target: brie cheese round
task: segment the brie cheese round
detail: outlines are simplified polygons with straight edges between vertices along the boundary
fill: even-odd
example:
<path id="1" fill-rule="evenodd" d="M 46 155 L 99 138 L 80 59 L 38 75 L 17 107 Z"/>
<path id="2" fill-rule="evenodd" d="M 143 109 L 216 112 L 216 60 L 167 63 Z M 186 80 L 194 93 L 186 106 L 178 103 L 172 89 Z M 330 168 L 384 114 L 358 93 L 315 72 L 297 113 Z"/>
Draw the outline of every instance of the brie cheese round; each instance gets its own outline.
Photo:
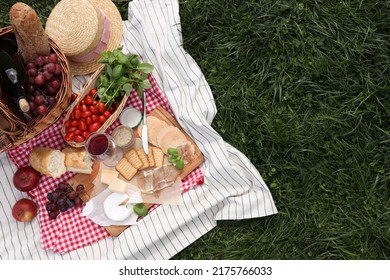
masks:
<path id="1" fill-rule="evenodd" d="M 127 203 L 129 199 L 129 195 L 122 193 L 112 193 L 105 199 L 104 204 L 104 211 L 106 215 L 110 220 L 118 222 L 122 221 L 129 217 L 132 213 L 133 212 L 131 207 L 127 208 Z"/>

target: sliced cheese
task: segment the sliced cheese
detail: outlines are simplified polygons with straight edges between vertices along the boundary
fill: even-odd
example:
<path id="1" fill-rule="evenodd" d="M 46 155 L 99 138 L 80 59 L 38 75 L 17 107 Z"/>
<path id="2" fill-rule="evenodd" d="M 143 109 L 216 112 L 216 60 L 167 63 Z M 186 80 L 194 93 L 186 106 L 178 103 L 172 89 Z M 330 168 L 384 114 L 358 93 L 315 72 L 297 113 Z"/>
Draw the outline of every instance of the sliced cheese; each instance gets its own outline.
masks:
<path id="1" fill-rule="evenodd" d="M 111 181 L 111 182 L 108 187 L 109 190 L 116 193 L 125 193 L 128 183 L 125 181 L 117 177 Z"/>
<path id="2" fill-rule="evenodd" d="M 112 180 L 118 177 L 119 173 L 118 171 L 109 169 L 102 169 L 101 178 L 101 182 L 108 185 L 112 182 Z"/>

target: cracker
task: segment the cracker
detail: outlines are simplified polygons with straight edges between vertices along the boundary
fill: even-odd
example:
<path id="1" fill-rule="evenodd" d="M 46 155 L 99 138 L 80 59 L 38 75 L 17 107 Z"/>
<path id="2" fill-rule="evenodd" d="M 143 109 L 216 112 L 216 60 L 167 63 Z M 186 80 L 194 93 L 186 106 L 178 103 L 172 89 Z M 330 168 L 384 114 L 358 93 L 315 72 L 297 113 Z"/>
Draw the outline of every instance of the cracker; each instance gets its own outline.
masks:
<path id="1" fill-rule="evenodd" d="M 138 169 L 142 168 L 143 164 L 142 160 L 141 160 L 136 151 L 137 150 L 131 149 L 133 150 L 129 150 L 124 156 L 136 169 Z"/>
<path id="2" fill-rule="evenodd" d="M 115 168 L 126 180 L 130 181 L 134 176 L 137 172 L 138 170 L 134 167 L 131 164 L 126 158 L 122 158 L 117 164 L 115 167 Z"/>
<path id="3" fill-rule="evenodd" d="M 156 167 L 162 167 L 164 162 L 164 155 L 163 150 L 157 147 L 152 147 L 153 155 Z"/>
<path id="4" fill-rule="evenodd" d="M 142 148 L 141 149 L 137 149 L 136 151 L 143 164 L 144 165 L 140 168 L 141 170 L 144 169 L 148 168 L 149 166 L 148 156 L 147 156 Z"/>
<path id="5" fill-rule="evenodd" d="M 152 147 L 153 146 L 149 146 L 149 152 L 147 156 L 148 157 L 149 167 L 154 167 L 155 165 L 155 161 L 153 152 Z"/>

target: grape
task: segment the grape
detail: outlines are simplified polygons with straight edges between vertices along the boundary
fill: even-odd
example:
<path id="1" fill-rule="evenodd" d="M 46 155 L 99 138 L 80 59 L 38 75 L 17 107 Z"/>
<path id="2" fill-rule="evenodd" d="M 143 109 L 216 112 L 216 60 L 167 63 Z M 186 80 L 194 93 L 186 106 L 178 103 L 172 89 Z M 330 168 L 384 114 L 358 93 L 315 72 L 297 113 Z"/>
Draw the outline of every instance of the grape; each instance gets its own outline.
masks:
<path id="1" fill-rule="evenodd" d="M 48 103 L 50 106 L 54 106 L 57 102 L 57 98 L 54 96 L 48 96 L 47 99 Z"/>
<path id="2" fill-rule="evenodd" d="M 56 186 L 58 187 L 49 193 L 48 193 L 47 197 L 49 201 L 45 206 L 50 218 L 54 219 L 58 216 L 60 212 L 64 212 L 74 207 L 83 205 L 83 202 L 76 191 L 72 187 L 71 185 L 63 182 L 61 182 Z M 80 184 L 82 187 L 84 190 L 84 186 Z"/>
<path id="3" fill-rule="evenodd" d="M 36 107 L 34 101 L 30 101 L 28 102 L 30 110 L 33 111 L 34 111 Z"/>
<path id="4" fill-rule="evenodd" d="M 62 70 L 60 64 L 56 63 L 55 65 L 56 69 L 55 67 L 55 73 L 54 71 L 55 75 L 59 76 L 60 74 L 61 76 Z"/>
<path id="5" fill-rule="evenodd" d="M 58 189 L 62 191 L 65 191 L 66 189 L 66 184 L 62 182 L 58 184 Z"/>
<path id="6" fill-rule="evenodd" d="M 39 73 L 34 79 L 35 84 L 39 86 L 41 86 L 45 84 L 45 76 L 44 78 L 43 74 Z"/>
<path id="7" fill-rule="evenodd" d="M 73 208 L 75 206 L 75 202 L 72 200 L 68 199 L 67 201 L 66 199 L 66 205 L 67 209 Z"/>
<path id="8" fill-rule="evenodd" d="M 84 185 L 80 184 L 78 186 L 77 184 L 76 191 L 78 193 L 80 193 L 85 191 L 85 189 Z"/>
<path id="9" fill-rule="evenodd" d="M 76 200 L 74 199 L 78 196 L 77 195 L 76 191 L 73 190 L 71 191 L 67 194 L 67 197 L 71 200 Z"/>
<path id="10" fill-rule="evenodd" d="M 35 64 L 40 67 L 41 66 L 43 66 L 45 64 L 46 60 L 44 56 L 38 56 L 35 60 Z"/>
<path id="11" fill-rule="evenodd" d="M 27 64 L 26 68 L 27 70 L 32 69 L 36 69 L 36 67 L 35 63 L 31 62 Z"/>
<path id="12" fill-rule="evenodd" d="M 40 105 L 35 109 L 37 114 L 40 115 L 41 115 L 45 114 L 47 110 L 47 106 L 43 104 L 41 105 Z"/>
<path id="13" fill-rule="evenodd" d="M 59 213 L 58 211 L 50 211 L 49 213 L 49 217 L 52 219 L 56 219 Z"/>
<path id="14" fill-rule="evenodd" d="M 53 88 L 58 89 L 59 88 L 61 84 L 59 80 L 58 79 L 54 79 L 56 80 L 53 80 L 50 84 Z"/>
<path id="15" fill-rule="evenodd" d="M 44 104 L 44 96 L 42 95 L 36 95 L 34 98 L 34 103 L 39 106 L 40 105 Z"/>
<path id="16" fill-rule="evenodd" d="M 43 76 L 44 76 L 46 81 L 52 81 L 54 77 L 54 75 L 50 72 L 46 70 L 46 71 L 43 72 Z"/>
<path id="17" fill-rule="evenodd" d="M 44 68 L 47 72 L 52 73 L 54 73 L 56 68 L 56 64 L 51 62 L 47 64 L 46 64 Z"/>
<path id="18" fill-rule="evenodd" d="M 33 77 L 37 76 L 38 72 L 39 71 L 35 68 L 31 68 L 29 69 L 28 69 L 27 73 L 29 77 Z"/>
<path id="19" fill-rule="evenodd" d="M 57 54 L 53 53 L 51 53 L 48 58 L 50 62 L 55 63 L 58 61 L 58 57 Z"/>
<path id="20" fill-rule="evenodd" d="M 57 94 L 56 93 L 58 92 L 58 89 L 53 88 L 50 84 L 48 87 L 47 85 L 46 91 L 48 94 L 53 96 Z"/>
<path id="21" fill-rule="evenodd" d="M 75 206 L 78 207 L 83 205 L 83 202 L 81 198 L 80 197 L 76 197 L 74 201 L 75 202 Z"/>

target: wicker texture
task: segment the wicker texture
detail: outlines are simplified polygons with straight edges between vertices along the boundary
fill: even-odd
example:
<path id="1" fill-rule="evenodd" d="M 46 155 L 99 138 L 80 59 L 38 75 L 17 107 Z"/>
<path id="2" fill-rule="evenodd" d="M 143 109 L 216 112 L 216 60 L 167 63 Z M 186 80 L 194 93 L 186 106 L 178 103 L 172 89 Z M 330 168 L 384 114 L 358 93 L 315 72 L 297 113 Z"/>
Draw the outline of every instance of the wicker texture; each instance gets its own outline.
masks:
<path id="1" fill-rule="evenodd" d="M 90 90 L 95 88 L 95 84 L 98 78 L 104 69 L 104 65 L 101 65 L 94 73 L 83 87 L 76 100 L 72 104 L 67 112 L 64 119 L 64 123 L 69 119 L 72 112 L 75 106 L 79 105 L 82 100 L 89 94 Z M 119 116 L 126 104 L 128 97 L 129 96 L 125 95 L 117 107 L 115 111 L 104 123 L 99 129 L 98 132 L 105 132 L 110 125 L 112 125 Z M 66 142 L 71 146 L 76 147 L 84 147 L 85 141 L 80 143 L 73 141 Z M 61 129 L 61 134 L 65 137 L 67 131 L 64 124 Z"/>
<path id="2" fill-rule="evenodd" d="M 71 79 L 69 65 L 65 56 L 57 44 L 53 40 L 49 39 L 49 42 L 51 49 L 57 56 L 62 69 L 62 79 L 61 86 L 56 96 L 57 97 L 57 101 L 56 105 L 49 109 L 46 114 L 42 115 L 27 123 L 23 121 L 8 108 L 7 104 L 3 104 L 0 100 L 0 113 L 11 125 L 11 130 L 4 131 L 0 127 L 0 152 L 5 152 L 29 140 L 41 132 L 59 119 L 68 106 L 70 101 L 71 93 Z M 8 27 L 0 29 L 0 36 L 13 36 L 13 31 L 12 27 Z"/>

